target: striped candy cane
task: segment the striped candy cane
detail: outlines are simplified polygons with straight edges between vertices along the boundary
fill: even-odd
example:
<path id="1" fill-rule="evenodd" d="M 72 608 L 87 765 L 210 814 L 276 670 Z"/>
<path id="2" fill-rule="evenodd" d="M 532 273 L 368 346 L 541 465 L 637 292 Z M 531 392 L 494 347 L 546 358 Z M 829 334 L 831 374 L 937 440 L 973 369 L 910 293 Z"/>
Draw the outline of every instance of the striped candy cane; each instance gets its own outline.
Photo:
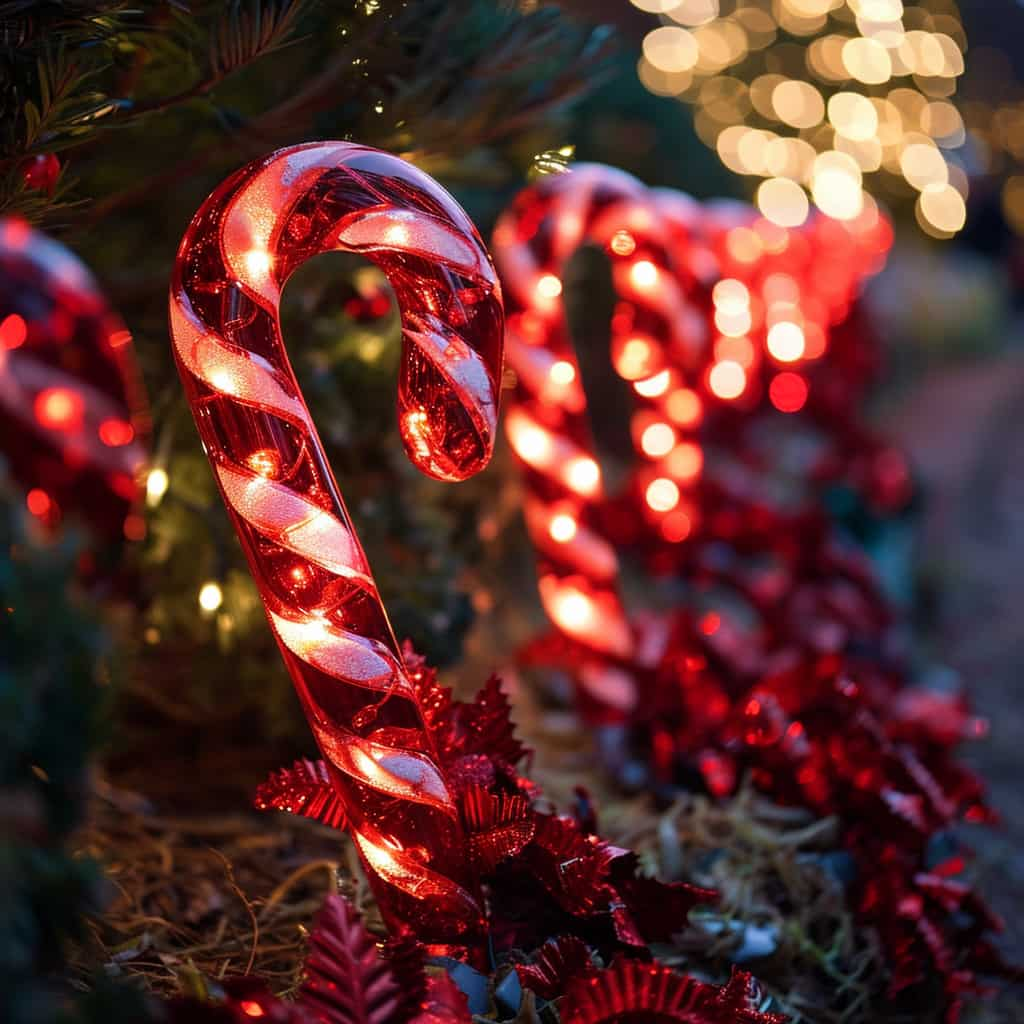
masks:
<path id="1" fill-rule="evenodd" d="M 578 363 L 567 328 L 562 301 L 562 276 L 571 256 L 585 243 L 601 245 L 610 256 L 618 304 L 611 325 L 612 361 L 618 373 L 633 384 L 640 406 L 632 424 L 640 443 L 657 453 L 659 471 L 650 476 L 656 499 L 667 501 L 669 490 L 680 496 L 676 479 L 690 479 L 699 471 L 700 451 L 679 429 L 695 421 L 688 402 L 696 396 L 682 384 L 686 372 L 701 363 L 706 319 L 687 296 L 687 274 L 704 272 L 701 268 L 675 267 L 671 252 L 679 243 L 680 222 L 662 217 L 653 194 L 629 175 L 599 165 L 582 165 L 567 174 L 547 176 L 523 192 L 499 222 L 494 235 L 496 259 L 506 287 L 510 309 L 507 339 L 509 364 L 517 374 L 517 386 L 505 421 L 510 443 L 526 474 L 526 523 L 539 558 L 539 589 L 545 610 L 559 630 L 595 653 L 594 664 L 580 666 L 579 679 L 601 707 L 615 715 L 629 714 L 638 696 L 629 667 L 641 654 L 618 592 L 618 559 L 597 511 L 605 500 L 600 470 L 596 461 Z M 678 423 L 649 433 L 654 410 L 671 394 Z"/>
<path id="2" fill-rule="evenodd" d="M 112 312 L 88 270 L 69 250 L 17 219 L 2 219 L 0 229 L 0 450 L 27 492 L 28 509 L 44 523 L 55 524 L 64 511 L 83 516 L 98 532 L 137 538 L 143 521 L 130 511 L 138 492 L 137 477 L 146 457 L 142 438 L 148 426 L 143 394 L 129 334 L 120 318 Z"/>
<path id="3" fill-rule="evenodd" d="M 176 359 L 205 449 L 261 593 L 271 625 L 340 797 L 387 922 L 413 924 L 421 938 L 453 950 L 479 949 L 483 926 L 482 900 L 470 867 L 456 799 L 442 769 L 416 686 L 407 672 L 367 562 L 286 355 L 280 328 L 279 305 L 282 285 L 300 264 L 323 251 L 342 250 L 366 254 L 389 278 L 402 313 L 403 351 L 398 394 L 399 425 L 408 455 L 421 470 L 443 480 L 460 480 L 482 469 L 492 454 L 501 368 L 503 315 L 499 288 L 486 249 L 463 210 L 435 181 L 398 158 L 358 145 L 327 141 L 283 149 L 235 173 L 200 207 L 179 248 L 170 297 L 170 319 Z"/>

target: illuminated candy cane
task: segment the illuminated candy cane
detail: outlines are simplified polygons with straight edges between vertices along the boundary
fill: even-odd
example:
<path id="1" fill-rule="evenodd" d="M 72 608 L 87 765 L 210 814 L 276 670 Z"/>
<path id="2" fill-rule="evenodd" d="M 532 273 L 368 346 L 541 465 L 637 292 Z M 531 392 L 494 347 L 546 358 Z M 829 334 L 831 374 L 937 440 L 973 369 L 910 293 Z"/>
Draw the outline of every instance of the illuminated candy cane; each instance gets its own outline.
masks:
<path id="1" fill-rule="evenodd" d="M 807 475 L 842 477 L 886 506 L 899 505 L 907 496 L 908 472 L 900 456 L 877 439 L 863 424 L 862 405 L 877 366 L 878 352 L 855 302 L 865 281 L 882 267 L 892 240 L 892 227 L 886 216 L 871 204 L 854 220 L 843 222 L 818 214 L 797 230 L 771 224 L 745 203 L 720 202 L 708 204 L 701 231 L 721 270 L 714 292 L 712 359 L 703 376 L 703 387 L 721 421 L 712 432 L 727 433 L 730 408 L 739 416 L 732 428 L 755 429 L 751 412 L 769 406 L 814 425 L 824 442 L 818 465 Z"/>
<path id="2" fill-rule="evenodd" d="M 632 384 L 641 403 L 660 403 L 670 390 L 679 414 L 676 425 L 665 423 L 651 432 L 650 411 L 640 408 L 633 423 L 644 445 L 656 449 L 668 475 L 653 490 L 678 489 L 674 478 L 690 478 L 699 471 L 700 451 L 679 431 L 697 418 L 687 401 L 695 396 L 682 386 L 683 373 L 702 362 L 705 317 L 687 298 L 685 273 L 673 267 L 671 252 L 679 237 L 658 214 L 652 193 L 629 175 L 600 165 L 582 165 L 567 174 L 547 176 L 523 192 L 499 222 L 494 235 L 496 259 L 505 284 L 510 311 L 507 336 L 508 361 L 518 377 L 505 423 L 511 446 L 527 475 L 526 523 L 539 557 L 539 588 L 544 609 L 560 631 L 594 651 L 603 669 L 582 665 L 579 676 L 598 703 L 617 714 L 628 714 L 638 697 L 627 667 L 638 655 L 637 642 L 618 593 L 618 558 L 596 511 L 605 499 L 587 416 L 587 404 L 563 309 L 562 276 L 571 256 L 584 244 L 599 244 L 609 254 L 618 303 L 611 325 L 611 359 L 618 373 Z"/>
<path id="3" fill-rule="evenodd" d="M 138 494 L 137 477 L 146 456 L 141 438 L 147 429 L 145 406 L 130 337 L 122 321 L 112 312 L 86 268 L 68 249 L 16 219 L 0 219 L 0 452 L 26 490 L 28 509 L 41 521 L 53 526 L 65 512 L 84 517 L 98 532 L 138 539 L 144 527 L 141 518 L 130 511 Z"/>
<path id="4" fill-rule="evenodd" d="M 501 294 L 486 249 L 463 210 L 434 180 L 396 157 L 350 143 L 321 142 L 281 150 L 232 175 L 201 207 L 184 237 L 175 267 L 169 310 L 175 356 L 205 449 L 263 598 L 267 614 L 346 813 L 387 922 L 413 924 L 422 939 L 456 950 L 479 948 L 483 925 L 482 900 L 471 871 L 455 798 L 442 770 L 414 681 L 406 670 L 374 581 L 285 352 L 278 308 L 284 281 L 304 261 L 329 249 L 359 252 L 380 266 L 394 288 L 402 317 L 403 351 L 398 394 L 399 426 L 407 452 L 418 468 L 439 479 L 460 480 L 481 469 L 492 455 L 502 354 Z"/>

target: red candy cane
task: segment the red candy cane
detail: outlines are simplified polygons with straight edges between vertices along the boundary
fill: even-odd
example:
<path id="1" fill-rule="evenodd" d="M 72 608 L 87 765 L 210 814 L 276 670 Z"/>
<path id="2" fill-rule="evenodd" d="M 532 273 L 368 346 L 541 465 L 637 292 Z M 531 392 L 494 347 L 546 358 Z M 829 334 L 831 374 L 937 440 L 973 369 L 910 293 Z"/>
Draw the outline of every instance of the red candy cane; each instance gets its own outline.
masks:
<path id="1" fill-rule="evenodd" d="M 526 522 L 539 557 L 539 589 L 548 616 L 563 633 L 595 652 L 595 665 L 581 665 L 580 678 L 602 706 L 627 714 L 636 701 L 636 691 L 626 666 L 637 657 L 636 641 L 618 593 L 618 559 L 597 511 L 604 501 L 600 470 L 595 460 L 579 366 L 569 335 L 562 303 L 562 276 L 571 256 L 585 243 L 600 244 L 609 253 L 618 302 L 611 325 L 612 361 L 620 375 L 633 383 L 642 403 L 657 402 L 680 371 L 700 364 L 705 340 L 703 315 L 686 300 L 686 271 L 673 267 L 671 252 L 678 242 L 678 225 L 659 216 L 650 192 L 631 176 L 607 167 L 582 165 L 568 174 L 548 176 L 523 192 L 495 229 L 495 249 L 511 310 L 507 336 L 509 364 L 517 373 L 517 386 L 505 421 L 511 445 L 527 476 Z M 689 470 L 699 453 L 670 426 L 664 454 Z"/>
<path id="2" fill-rule="evenodd" d="M 43 522 L 54 525 L 65 511 L 83 516 L 98 531 L 137 538 L 142 522 L 130 512 L 138 493 L 137 476 L 146 456 L 141 438 L 147 427 L 144 401 L 129 334 L 121 320 L 112 312 L 85 266 L 67 249 L 16 219 L 0 219 L 0 439 L 0 450 L 26 491 L 29 510 Z"/>
<path id="3" fill-rule="evenodd" d="M 349 143 L 321 142 L 281 150 L 233 174 L 199 209 L 180 247 L 171 290 L 170 317 L 176 359 L 204 446 L 263 598 L 268 618 L 348 816 L 350 828 L 389 924 L 414 923 L 420 936 L 449 947 L 479 947 L 483 922 L 481 897 L 469 868 L 457 804 L 439 763 L 419 694 L 405 667 L 378 591 L 285 352 L 278 308 L 284 281 L 304 261 L 330 249 L 363 253 L 387 274 L 402 313 L 403 351 L 398 394 L 400 428 L 407 452 L 418 468 L 439 479 L 460 480 L 482 469 L 492 454 L 501 368 L 503 315 L 499 287 L 484 245 L 460 206 L 431 178 L 394 156 Z"/>

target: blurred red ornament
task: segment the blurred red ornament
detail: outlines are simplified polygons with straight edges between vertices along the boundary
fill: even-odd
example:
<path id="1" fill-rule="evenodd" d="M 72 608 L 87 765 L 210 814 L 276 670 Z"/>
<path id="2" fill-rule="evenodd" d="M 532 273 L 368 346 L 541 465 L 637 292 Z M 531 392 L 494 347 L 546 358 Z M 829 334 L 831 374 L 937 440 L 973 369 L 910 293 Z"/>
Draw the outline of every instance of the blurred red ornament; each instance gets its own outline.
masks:
<path id="1" fill-rule="evenodd" d="M 60 159 L 52 152 L 31 157 L 22 165 L 22 178 L 27 188 L 45 192 L 49 197 L 54 194 L 61 171 Z"/>
<path id="2" fill-rule="evenodd" d="M 338 249 L 367 254 L 388 276 L 403 314 L 403 354 L 398 393 L 399 426 L 408 455 L 423 472 L 443 480 L 462 480 L 486 466 L 493 448 L 502 352 L 502 309 L 498 285 L 486 250 L 465 213 L 434 180 L 396 157 L 354 144 L 327 142 L 297 146 L 274 153 L 234 174 L 204 203 L 183 239 L 171 289 L 170 315 L 175 355 L 202 439 L 263 598 L 266 611 L 324 757 L 342 812 L 372 881 L 382 913 L 393 929 L 408 925 L 430 942 L 479 960 L 483 955 L 483 903 L 452 777 L 440 761 L 439 734 L 392 633 L 371 573 L 290 366 L 281 336 L 279 303 L 282 286 L 297 267 L 320 252 Z"/>
<path id="3" fill-rule="evenodd" d="M 97 533 L 116 537 L 137 535 L 132 508 L 139 496 L 138 476 L 144 463 L 148 416 L 130 336 L 83 265 L 64 247 L 33 230 L 23 220 L 0 220 L 0 434 L 0 449 L 14 476 L 28 491 L 27 508 L 39 520 L 53 527 L 64 514 L 85 519 Z"/>

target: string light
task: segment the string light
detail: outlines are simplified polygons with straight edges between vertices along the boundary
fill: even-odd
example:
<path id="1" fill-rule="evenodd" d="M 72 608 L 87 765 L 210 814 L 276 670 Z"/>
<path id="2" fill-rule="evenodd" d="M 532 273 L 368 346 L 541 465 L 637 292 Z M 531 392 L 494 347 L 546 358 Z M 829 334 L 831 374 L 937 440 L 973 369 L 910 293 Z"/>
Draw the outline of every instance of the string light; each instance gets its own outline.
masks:
<path id="1" fill-rule="evenodd" d="M 168 490 L 170 481 L 169 476 L 164 469 L 158 467 L 150 470 L 146 478 L 146 502 L 151 507 L 157 507 Z"/>
<path id="2" fill-rule="evenodd" d="M 949 237 L 961 221 L 960 202 L 941 186 L 950 185 L 966 200 L 966 179 L 951 153 L 969 140 L 964 118 L 954 102 L 959 78 L 963 75 L 966 41 L 956 3 L 947 0 L 938 14 L 894 0 L 630 0 L 635 7 L 661 20 L 644 38 L 639 73 L 644 85 L 655 94 L 675 96 L 696 108 L 694 122 L 698 134 L 732 172 L 764 179 L 755 190 L 757 207 L 767 220 L 786 229 L 805 222 L 811 202 L 831 217 L 852 221 L 863 211 L 867 193 L 899 199 L 907 193 L 890 175 L 901 177 L 918 192 L 917 217 L 923 229 L 936 237 Z M 740 232 L 729 246 L 736 259 L 749 262 L 757 258 L 755 239 Z M 1024 160 L 1024 105 L 1006 109 L 1017 126 L 1015 144 Z M 1024 232 L 1024 197 L 1010 190 L 1004 198 Z M 995 125 L 985 136 L 999 146 L 1013 135 Z M 991 112 L 979 101 L 971 116 L 991 125 Z M 774 45 L 782 32 L 789 36 L 784 45 Z"/>
<path id="3" fill-rule="evenodd" d="M 209 615 L 214 613 L 223 604 L 223 593 L 219 584 L 214 581 L 208 581 L 201 586 L 198 595 L 198 603 L 201 611 Z"/>

